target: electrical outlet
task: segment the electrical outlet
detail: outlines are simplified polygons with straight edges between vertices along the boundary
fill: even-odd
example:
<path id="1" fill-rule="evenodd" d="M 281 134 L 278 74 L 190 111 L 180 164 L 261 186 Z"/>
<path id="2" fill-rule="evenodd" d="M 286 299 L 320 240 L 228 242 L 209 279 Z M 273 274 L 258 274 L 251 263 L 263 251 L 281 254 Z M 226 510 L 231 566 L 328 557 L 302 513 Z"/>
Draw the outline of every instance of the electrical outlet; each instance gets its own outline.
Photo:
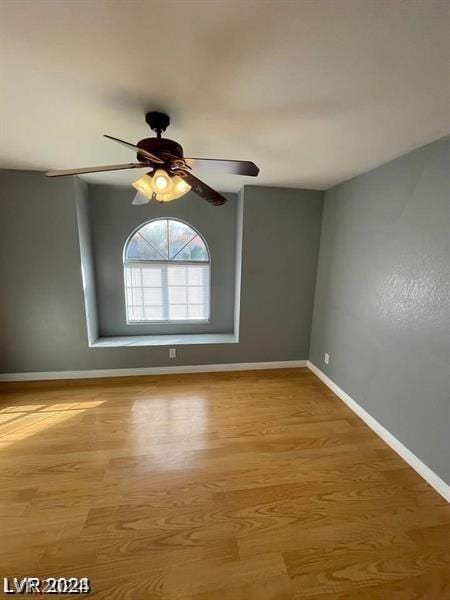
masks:
<path id="1" fill-rule="evenodd" d="M 176 358 L 176 349 L 174 348 L 170 348 L 169 351 L 169 358 L 172 358 L 170 359 Z"/>
<path id="2" fill-rule="evenodd" d="M 327 366 L 329 363 L 330 357 L 328 353 L 325 353 L 324 358 L 324 362 Z"/>

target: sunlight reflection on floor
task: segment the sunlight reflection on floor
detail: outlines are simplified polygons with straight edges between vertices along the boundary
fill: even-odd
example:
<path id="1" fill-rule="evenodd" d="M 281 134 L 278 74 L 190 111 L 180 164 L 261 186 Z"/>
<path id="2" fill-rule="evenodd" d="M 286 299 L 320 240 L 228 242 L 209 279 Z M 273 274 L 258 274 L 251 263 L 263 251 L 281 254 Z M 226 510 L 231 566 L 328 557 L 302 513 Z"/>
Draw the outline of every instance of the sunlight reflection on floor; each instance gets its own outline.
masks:
<path id="1" fill-rule="evenodd" d="M 0 443 L 0 447 L 4 448 L 16 442 L 23 440 L 48 428 L 66 421 L 74 417 L 82 414 L 88 409 L 101 405 L 105 401 L 90 401 L 82 402 L 53 404 L 49 406 L 40 404 L 34 404 L 11 406 L 0 410 Z"/>
<path id="2" fill-rule="evenodd" d="M 193 466 L 194 454 L 189 451 L 197 448 L 199 442 L 205 435 L 208 429 L 209 419 L 208 403 L 204 397 L 197 395 L 172 398 L 153 398 L 151 403 L 135 401 L 132 409 L 134 426 L 132 432 L 136 454 L 142 453 L 145 448 L 145 455 L 148 460 L 144 466 L 141 462 L 141 466 L 145 472 L 154 469 L 161 471 L 173 471 Z M 177 438 L 176 452 L 170 451 L 164 441 L 166 436 L 170 439 Z M 147 426 L 141 426 L 147 422 Z"/>

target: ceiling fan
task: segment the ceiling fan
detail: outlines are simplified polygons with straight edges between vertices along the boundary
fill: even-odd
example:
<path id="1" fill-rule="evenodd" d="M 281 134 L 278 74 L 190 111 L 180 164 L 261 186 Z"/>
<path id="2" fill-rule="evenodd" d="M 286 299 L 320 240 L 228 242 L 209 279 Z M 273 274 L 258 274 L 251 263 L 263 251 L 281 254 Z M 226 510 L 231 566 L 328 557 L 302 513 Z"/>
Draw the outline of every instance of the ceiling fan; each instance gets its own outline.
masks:
<path id="1" fill-rule="evenodd" d="M 103 136 L 137 152 L 137 162 L 132 163 L 66 170 L 53 170 L 46 173 L 48 177 L 53 177 L 140 168 L 149 169 L 148 173 L 141 177 L 132 184 L 138 192 L 132 204 L 144 204 L 153 199 L 162 202 L 168 202 L 179 198 L 192 189 L 198 195 L 214 205 L 221 205 L 226 202 L 226 198 L 202 181 L 192 173 L 192 169 L 198 167 L 215 169 L 225 173 L 250 176 L 258 176 L 259 168 L 251 161 L 230 160 L 199 158 L 184 158 L 183 149 L 176 141 L 160 137 L 170 123 L 170 119 L 168 115 L 158 112 L 150 112 L 146 114 L 145 120 L 152 130 L 156 132 L 156 137 L 142 139 L 135 145 L 120 139 L 107 135 Z"/>

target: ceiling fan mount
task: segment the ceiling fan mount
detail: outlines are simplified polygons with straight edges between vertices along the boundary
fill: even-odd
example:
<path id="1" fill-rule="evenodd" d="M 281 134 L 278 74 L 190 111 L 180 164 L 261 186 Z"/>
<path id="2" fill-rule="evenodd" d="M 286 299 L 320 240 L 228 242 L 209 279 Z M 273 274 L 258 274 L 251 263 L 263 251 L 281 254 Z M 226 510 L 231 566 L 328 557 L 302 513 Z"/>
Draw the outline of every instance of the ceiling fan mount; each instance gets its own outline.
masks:
<path id="1" fill-rule="evenodd" d="M 193 168 L 207 168 L 217 170 L 230 174 L 250 176 L 257 176 L 260 170 L 252 161 L 202 158 L 185 158 L 182 146 L 176 141 L 160 137 L 170 124 L 170 118 L 167 114 L 156 111 L 152 111 L 145 114 L 145 120 L 152 130 L 156 133 L 156 137 L 145 138 L 135 144 L 107 135 L 103 136 L 136 152 L 138 162 L 78 169 L 49 171 L 46 176 L 52 177 L 141 168 L 146 169 L 148 173 L 132 184 L 139 191 L 132 204 L 143 204 L 152 199 L 162 202 L 167 202 L 180 198 L 190 190 L 210 203 L 217 206 L 226 203 L 226 198 L 201 180 L 192 173 Z"/>
<path id="2" fill-rule="evenodd" d="M 170 118 L 167 114 L 156 111 L 146 112 L 145 119 L 146 123 L 148 124 L 152 131 L 156 132 L 158 137 L 160 137 L 162 132 L 164 132 L 170 124 Z"/>

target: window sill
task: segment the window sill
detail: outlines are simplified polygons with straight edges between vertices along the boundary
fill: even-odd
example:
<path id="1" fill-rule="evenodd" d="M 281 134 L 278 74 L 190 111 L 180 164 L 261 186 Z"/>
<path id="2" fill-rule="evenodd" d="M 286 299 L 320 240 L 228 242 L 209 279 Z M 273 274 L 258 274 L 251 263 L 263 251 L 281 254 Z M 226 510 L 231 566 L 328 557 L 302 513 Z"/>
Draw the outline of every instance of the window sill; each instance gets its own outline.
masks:
<path id="1" fill-rule="evenodd" d="M 233 333 L 225 334 L 196 334 L 164 335 L 132 336 L 102 337 L 89 344 L 88 346 L 97 348 L 102 347 L 138 347 L 161 346 L 193 345 L 202 344 L 217 344 L 238 343 L 238 337 Z"/>

